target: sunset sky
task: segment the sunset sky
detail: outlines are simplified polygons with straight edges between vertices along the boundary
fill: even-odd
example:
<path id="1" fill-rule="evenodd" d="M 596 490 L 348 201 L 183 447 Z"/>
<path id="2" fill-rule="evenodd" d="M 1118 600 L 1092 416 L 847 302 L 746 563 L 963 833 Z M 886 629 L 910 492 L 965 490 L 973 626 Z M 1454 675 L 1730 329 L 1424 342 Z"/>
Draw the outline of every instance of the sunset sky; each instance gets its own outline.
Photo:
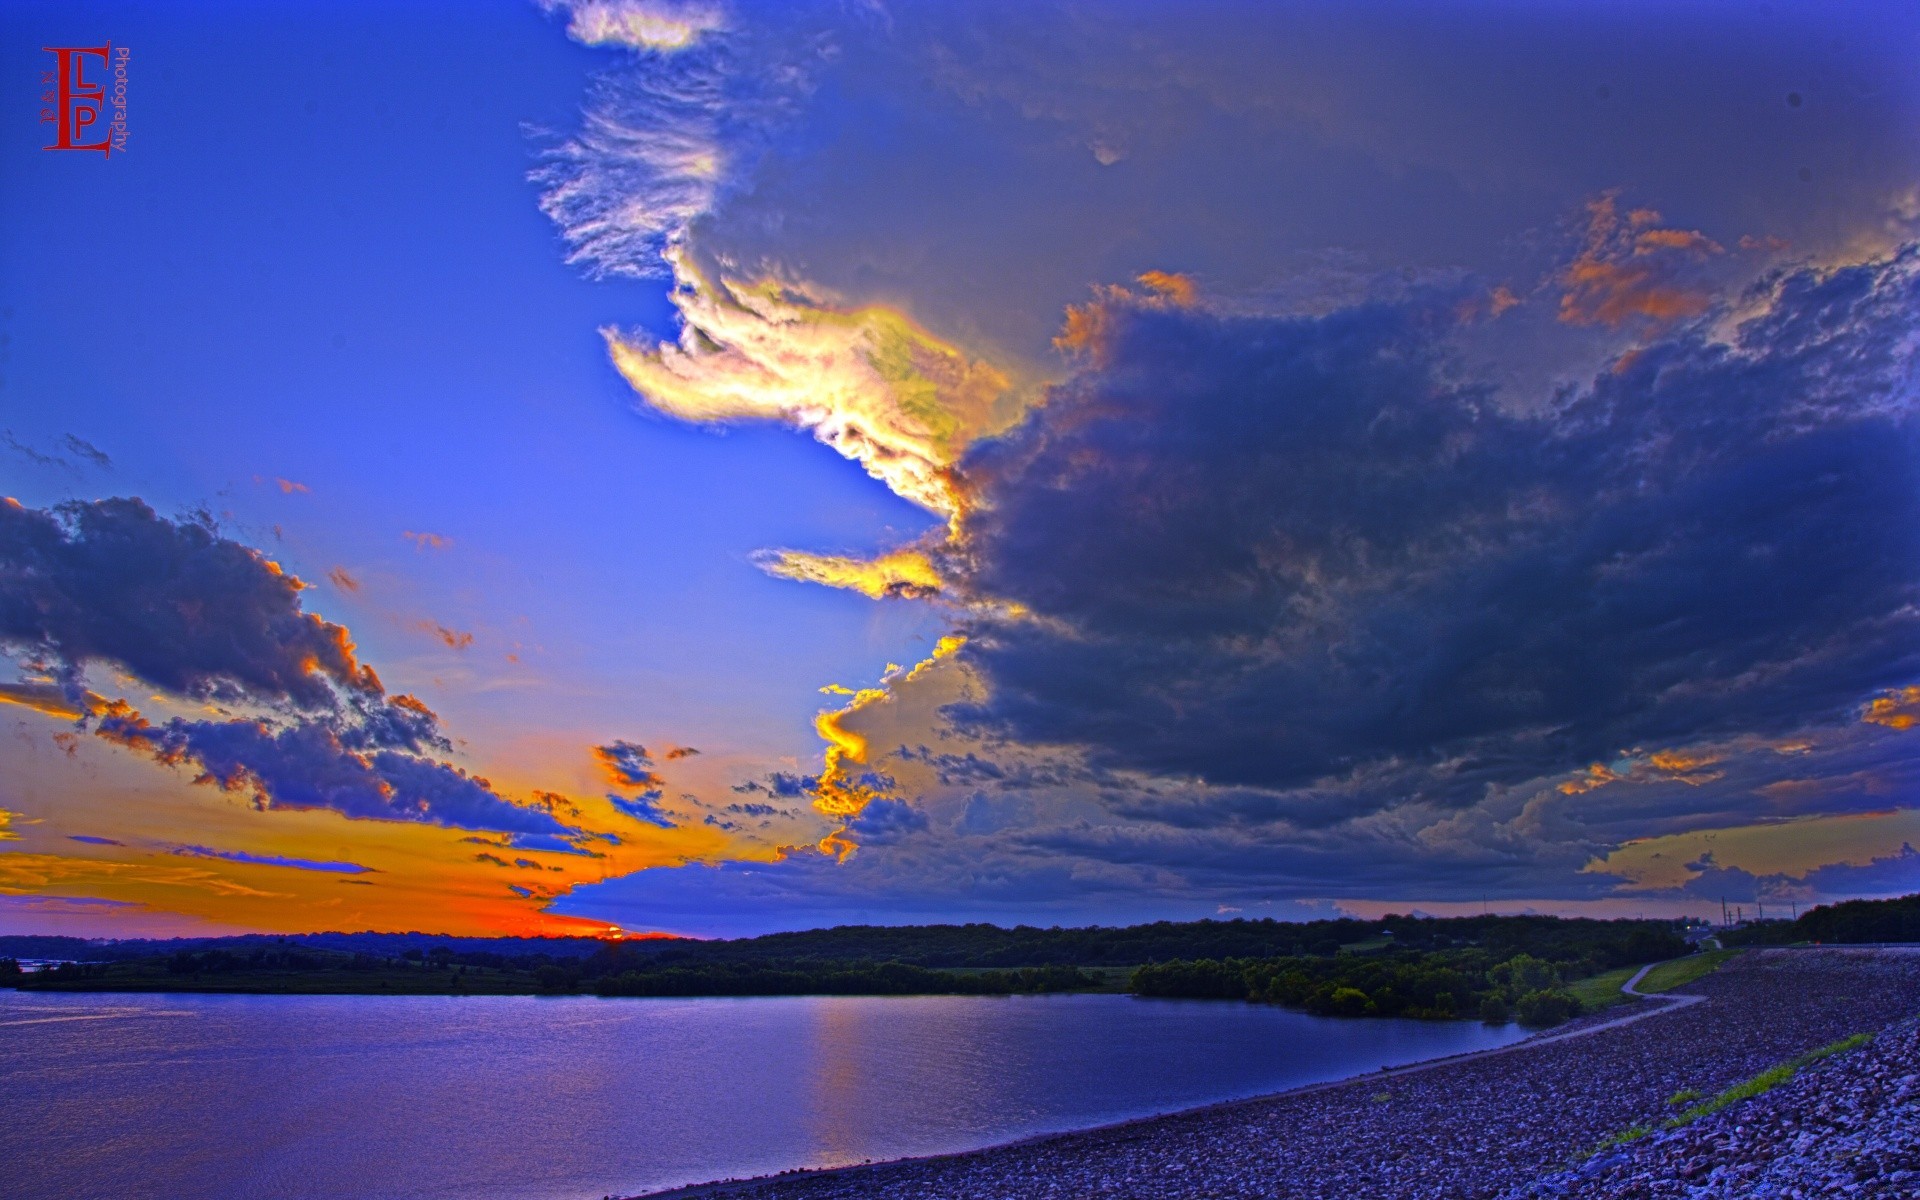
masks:
<path id="1" fill-rule="evenodd" d="M 662 0 L 383 4 L 11 3 L 0 16 L 8 101 L 0 129 L 0 931 L 126 936 L 343 929 L 730 935 L 858 922 L 1120 923 L 1165 918 L 1497 911 L 1671 915 L 1920 891 L 1920 10 L 1907 3 L 672 3 Z M 58 46 L 129 47 L 128 147 L 111 155 L 49 152 L 34 87 Z"/>

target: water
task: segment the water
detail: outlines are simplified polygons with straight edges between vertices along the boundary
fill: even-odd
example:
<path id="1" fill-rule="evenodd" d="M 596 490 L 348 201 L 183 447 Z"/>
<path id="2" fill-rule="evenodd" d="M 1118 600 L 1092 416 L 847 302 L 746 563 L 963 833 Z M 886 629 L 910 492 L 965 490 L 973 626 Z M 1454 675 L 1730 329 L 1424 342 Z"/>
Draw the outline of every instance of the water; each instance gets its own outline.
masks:
<path id="1" fill-rule="evenodd" d="M 580 1200 L 724 1177 L 960 1150 L 1309 1083 L 1516 1040 L 1519 1032 L 1471 1023 L 1329 1020 L 1267 1007 L 1118 996 L 678 999 L 0 994 L 0 1190 L 13 1200 L 89 1197 L 473 1198 Z"/>

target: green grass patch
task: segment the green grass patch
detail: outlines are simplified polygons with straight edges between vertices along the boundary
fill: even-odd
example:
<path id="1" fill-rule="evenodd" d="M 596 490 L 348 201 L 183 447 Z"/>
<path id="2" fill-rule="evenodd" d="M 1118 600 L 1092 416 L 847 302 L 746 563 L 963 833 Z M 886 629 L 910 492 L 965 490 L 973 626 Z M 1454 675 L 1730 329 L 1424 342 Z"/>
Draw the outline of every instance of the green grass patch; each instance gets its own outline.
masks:
<path id="1" fill-rule="evenodd" d="M 1630 998 L 1619 989 L 1639 968 L 1631 966 L 1610 971 L 1568 983 L 1564 988 L 1579 1001 L 1583 1012 L 1589 1012 L 1623 1002 Z"/>
<path id="2" fill-rule="evenodd" d="M 1790 1080 L 1801 1070 L 1815 1062 L 1865 1045 L 1873 1039 L 1872 1033 L 1859 1033 L 1814 1050 L 1771 1068 L 1716 1095 L 1693 1105 L 1663 1124 L 1666 1129 L 1678 1128 L 1736 1103 L 1762 1094 Z"/>
<path id="3" fill-rule="evenodd" d="M 1697 980 L 1717 969 L 1741 951 L 1737 950 L 1717 950 L 1701 952 L 1656 965 L 1637 986 L 1638 991 L 1649 993 L 1665 992 Z"/>
<path id="4" fill-rule="evenodd" d="M 1672 1107 L 1678 1107 L 1702 1099 L 1704 1095 L 1695 1089 L 1687 1088 L 1677 1092 L 1667 1100 L 1667 1104 Z"/>
<path id="5" fill-rule="evenodd" d="M 1339 948 L 1339 954 L 1364 954 L 1393 948 L 1395 944 L 1394 939 L 1387 937 L 1377 937 L 1364 940 L 1342 944 Z"/>

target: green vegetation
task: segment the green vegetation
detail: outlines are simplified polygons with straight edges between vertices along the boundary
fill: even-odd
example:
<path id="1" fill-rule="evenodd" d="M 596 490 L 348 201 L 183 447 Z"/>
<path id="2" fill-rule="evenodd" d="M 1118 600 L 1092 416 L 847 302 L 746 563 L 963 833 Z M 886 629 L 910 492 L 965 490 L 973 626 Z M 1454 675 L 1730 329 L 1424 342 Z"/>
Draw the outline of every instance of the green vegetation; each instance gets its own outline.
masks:
<path id="1" fill-rule="evenodd" d="M 1344 953 L 1329 957 L 1291 956 L 1268 958 L 1183 960 L 1145 965 L 1134 972 L 1130 990 L 1145 996 L 1250 1000 L 1304 1009 L 1321 1015 L 1404 1017 L 1443 1019 L 1472 1016 L 1497 1024 L 1513 1018 L 1528 1026 L 1554 1026 L 1585 1010 L 1582 998 L 1565 985 L 1568 979 L 1609 978 L 1614 995 L 1633 969 L 1615 964 L 1685 948 L 1671 930 L 1609 929 L 1610 923 L 1590 922 L 1586 941 L 1572 940 L 1560 929 L 1540 947 L 1565 956 L 1555 961 L 1531 953 L 1475 948 L 1434 951 L 1389 950 L 1366 954 Z M 1584 991 L 1600 991 L 1598 983 Z"/>
<path id="2" fill-rule="evenodd" d="M 1566 986 L 1566 990 L 1579 1004 L 1582 1012 L 1592 1012 L 1630 999 L 1620 988 L 1639 969 L 1634 966 L 1626 966 L 1570 982 Z"/>
<path id="3" fill-rule="evenodd" d="M 1920 942 L 1920 893 L 1889 900 L 1856 900 L 1812 908 L 1792 921 L 1769 921 L 1719 933 L 1722 944 L 1729 946 L 1791 944 L 1795 943 L 1844 944 L 1883 942 Z"/>
<path id="4" fill-rule="evenodd" d="M 1798 1072 L 1814 1062 L 1854 1049 L 1871 1041 L 1874 1035 L 1870 1033 L 1858 1033 L 1792 1059 L 1730 1088 L 1711 1098 L 1696 1103 L 1665 1123 L 1664 1128 L 1678 1128 L 1723 1109 L 1734 1103 L 1762 1094 L 1793 1078 Z"/>
<path id="5" fill-rule="evenodd" d="M 1668 1106 L 1689 1105 L 1684 1111 L 1660 1124 L 1659 1129 L 1677 1129 L 1703 1117 L 1722 1110 L 1737 1102 L 1760 1095 L 1788 1081 L 1808 1065 L 1866 1044 L 1874 1038 L 1872 1033 L 1859 1033 L 1814 1050 L 1771 1068 L 1708 1099 L 1702 1100 L 1700 1092 L 1691 1088 L 1678 1091 L 1667 1100 Z M 1603 1141 L 1581 1158 L 1588 1158 L 1639 1139 L 1655 1132 L 1655 1125 L 1636 1124 Z"/>
<path id="6" fill-rule="evenodd" d="M 1587 1157 L 1630 1143 L 1650 1134 L 1654 1131 L 1650 1125 L 1637 1124 L 1619 1132 L 1602 1142 L 1588 1153 Z"/>
<path id="7" fill-rule="evenodd" d="M 1101 987 L 1102 977 L 1070 967 L 1027 968 L 1011 971 L 940 971 L 900 964 L 732 963 L 594 972 L 592 960 L 521 959 L 493 965 L 443 948 L 423 954 L 410 950 L 397 959 L 302 949 L 188 952 L 113 963 L 69 964 L 18 978 L 14 985 L 27 990 L 109 991 L 177 991 L 316 994 L 574 994 L 588 992 L 606 996 L 988 994 L 997 995 L 1089 990 Z"/>
<path id="8" fill-rule="evenodd" d="M 1716 950 L 1703 952 L 1661 963 L 1655 966 L 1637 986 L 1637 990 L 1647 993 L 1662 993 L 1695 981 L 1714 971 L 1737 954 L 1738 950 Z"/>
<path id="9" fill-rule="evenodd" d="M 1496 916 L 1438 919 L 1390 915 L 1380 920 L 1163 922 L 1126 928 L 1049 929 L 968 925 L 899 927 L 853 926 L 736 940 L 444 938 L 423 934 L 347 934 L 119 942 L 0 937 L 0 955 L 79 960 L 53 971 L 0 978 L 0 986 L 72 990 L 666 995 L 893 994 L 912 992 L 983 994 L 1097 990 L 1257 1000 L 1352 1016 L 1482 1017 L 1550 1024 L 1581 1008 L 1566 982 L 1685 950 L 1670 923 Z"/>

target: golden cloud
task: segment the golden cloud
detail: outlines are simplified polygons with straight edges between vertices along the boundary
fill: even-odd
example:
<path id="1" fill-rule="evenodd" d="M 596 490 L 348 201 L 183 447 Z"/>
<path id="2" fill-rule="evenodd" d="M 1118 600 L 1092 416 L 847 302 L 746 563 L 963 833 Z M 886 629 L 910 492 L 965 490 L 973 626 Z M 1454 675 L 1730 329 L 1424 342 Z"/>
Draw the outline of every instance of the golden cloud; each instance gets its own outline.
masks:
<path id="1" fill-rule="evenodd" d="M 678 342 L 662 343 L 603 330 L 613 362 L 629 383 L 655 410 L 700 424 L 747 419 L 777 420 L 808 430 L 904 498 L 950 518 L 959 510 L 948 470 L 971 443 L 1009 428 L 1038 394 L 983 358 L 971 357 L 895 310 L 880 306 L 836 308 L 803 287 L 768 279 L 750 281 L 708 277 L 694 268 L 683 250 L 666 255 L 679 283 L 671 299 L 684 321 Z"/>

